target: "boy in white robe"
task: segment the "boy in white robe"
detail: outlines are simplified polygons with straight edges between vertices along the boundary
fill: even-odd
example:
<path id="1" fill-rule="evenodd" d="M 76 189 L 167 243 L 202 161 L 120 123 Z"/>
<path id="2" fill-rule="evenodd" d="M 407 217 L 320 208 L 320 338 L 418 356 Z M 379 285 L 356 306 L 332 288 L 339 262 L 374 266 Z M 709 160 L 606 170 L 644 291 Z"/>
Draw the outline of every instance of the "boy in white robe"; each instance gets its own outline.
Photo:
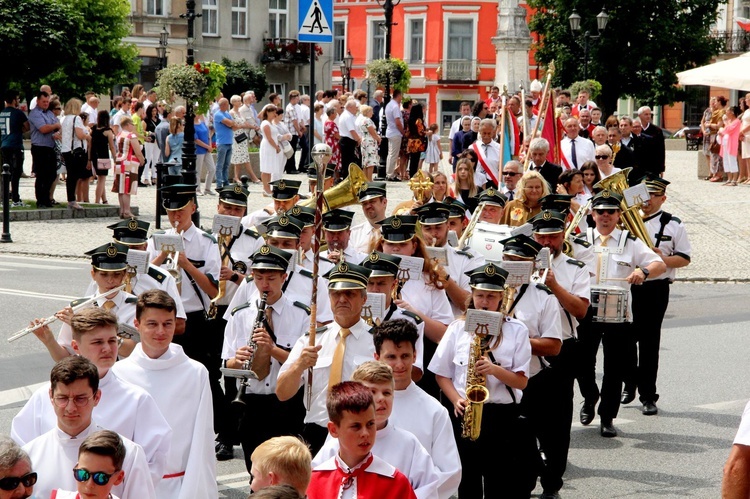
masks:
<path id="1" fill-rule="evenodd" d="M 171 445 L 163 478 L 157 489 L 158 498 L 181 499 L 194 499 L 199 492 L 202 499 L 214 499 L 218 497 L 216 478 L 212 402 L 207 370 L 203 365 L 187 357 L 181 346 L 171 343 L 175 326 L 175 302 L 165 291 L 151 290 L 141 294 L 138 299 L 135 323 L 141 336 L 141 341 L 128 358 L 117 363 L 113 370 L 118 376 L 145 389 L 152 395 L 173 430 Z"/>
<path id="2" fill-rule="evenodd" d="M 51 385 L 49 395 L 57 416 L 57 427 L 29 442 L 22 448 L 28 453 L 31 460 L 39 470 L 43 470 L 35 487 L 35 493 L 40 497 L 49 497 L 53 489 L 60 488 L 71 490 L 77 487 L 72 471 L 78 461 L 78 454 L 81 443 L 91 434 L 103 429 L 92 418 L 93 408 L 99 403 L 101 392 L 98 387 L 99 377 L 96 366 L 90 360 L 76 356 L 68 356 L 53 366 L 50 377 Z M 137 444 L 121 436 L 127 454 L 122 467 L 126 478 L 122 483 L 114 487 L 113 491 L 117 496 L 144 499 L 157 497 L 143 449 Z"/>

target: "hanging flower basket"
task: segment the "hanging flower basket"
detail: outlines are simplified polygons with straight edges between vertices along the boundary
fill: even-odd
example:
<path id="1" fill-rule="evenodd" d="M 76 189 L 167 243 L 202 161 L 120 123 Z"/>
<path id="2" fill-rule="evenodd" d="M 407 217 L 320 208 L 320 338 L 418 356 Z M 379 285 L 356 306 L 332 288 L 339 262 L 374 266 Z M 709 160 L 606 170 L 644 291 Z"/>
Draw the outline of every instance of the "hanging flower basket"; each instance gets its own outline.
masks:
<path id="1" fill-rule="evenodd" d="M 204 115 L 209 109 L 214 99 L 226 83 L 226 71 L 223 65 L 213 62 L 206 62 L 202 63 L 196 63 L 192 66 L 185 64 L 173 64 L 158 72 L 156 86 L 158 98 L 171 102 L 174 95 L 180 97 L 189 103 L 196 103 L 197 107 L 196 112 Z"/>

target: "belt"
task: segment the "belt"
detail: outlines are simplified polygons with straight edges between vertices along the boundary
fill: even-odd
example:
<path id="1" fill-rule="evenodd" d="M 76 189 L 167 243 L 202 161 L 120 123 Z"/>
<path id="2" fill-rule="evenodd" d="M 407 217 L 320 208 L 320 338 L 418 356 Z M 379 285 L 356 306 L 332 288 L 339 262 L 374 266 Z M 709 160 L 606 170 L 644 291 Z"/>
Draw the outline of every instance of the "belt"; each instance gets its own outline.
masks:
<path id="1" fill-rule="evenodd" d="M 185 471 L 181 471 L 181 472 L 163 475 L 162 479 L 167 479 L 180 477 L 185 475 Z"/>

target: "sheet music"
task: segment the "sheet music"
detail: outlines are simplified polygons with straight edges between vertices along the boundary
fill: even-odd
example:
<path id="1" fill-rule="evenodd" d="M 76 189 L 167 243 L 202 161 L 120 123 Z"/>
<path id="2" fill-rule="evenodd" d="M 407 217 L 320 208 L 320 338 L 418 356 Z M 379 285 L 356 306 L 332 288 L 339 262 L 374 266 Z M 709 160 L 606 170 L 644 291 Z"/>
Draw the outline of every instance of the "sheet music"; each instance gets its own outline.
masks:
<path id="1" fill-rule="evenodd" d="M 491 336 L 498 336 L 504 319 L 503 314 L 499 312 L 471 309 L 468 309 L 466 314 L 466 318 L 464 330 L 469 333 L 490 335 Z"/>
<path id="2" fill-rule="evenodd" d="M 447 267 L 448 265 L 447 253 L 447 249 L 443 247 L 429 246 L 425 248 L 430 259 L 435 260 L 442 266 Z"/>
<path id="3" fill-rule="evenodd" d="M 153 234 L 154 246 L 160 251 L 169 253 L 173 253 L 177 251 L 184 252 L 184 246 L 181 236 L 178 234 Z"/>
<path id="4" fill-rule="evenodd" d="M 397 255 L 401 257 L 400 268 L 398 275 L 398 279 L 415 280 L 422 280 L 422 273 L 424 266 L 424 259 L 417 257 Z"/>
<path id="5" fill-rule="evenodd" d="M 499 265 L 509 273 L 509 274 L 506 280 L 506 286 L 511 287 L 519 287 L 530 282 L 533 271 L 533 262 L 527 261 L 502 261 Z"/>
<path id="6" fill-rule="evenodd" d="M 367 300 L 362 309 L 361 318 L 369 323 L 368 318 L 372 320 L 374 324 L 382 322 L 385 316 L 386 295 L 383 293 L 371 293 L 367 292 Z"/>
<path id="7" fill-rule="evenodd" d="M 628 188 L 623 191 L 623 196 L 625 200 L 628 207 L 637 207 L 650 199 L 650 195 L 644 182 Z"/>
<path id="8" fill-rule="evenodd" d="M 215 236 L 225 236 L 230 235 L 234 237 L 239 235 L 241 231 L 241 218 L 227 215 L 216 214 L 213 218 L 212 233 Z"/>
<path id="9" fill-rule="evenodd" d="M 147 251 L 143 251 L 139 250 L 129 249 L 127 256 L 127 265 L 130 267 L 135 268 L 137 274 L 143 274 L 147 272 L 149 261 L 149 255 Z"/>

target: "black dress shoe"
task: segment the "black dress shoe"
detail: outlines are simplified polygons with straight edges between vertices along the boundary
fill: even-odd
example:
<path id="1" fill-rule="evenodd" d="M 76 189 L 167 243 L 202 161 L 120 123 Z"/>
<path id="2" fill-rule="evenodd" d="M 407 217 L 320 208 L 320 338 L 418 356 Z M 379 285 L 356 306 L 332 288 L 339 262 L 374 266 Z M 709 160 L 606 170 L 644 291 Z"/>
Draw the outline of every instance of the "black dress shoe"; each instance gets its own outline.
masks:
<path id="1" fill-rule="evenodd" d="M 658 409 L 655 403 L 653 402 L 647 401 L 643 403 L 642 413 L 647 416 L 655 415 L 658 414 Z"/>
<path id="2" fill-rule="evenodd" d="M 614 426 L 611 420 L 602 420 L 600 428 L 600 433 L 602 437 L 608 438 L 612 438 L 617 436 L 617 431 Z"/>
<path id="3" fill-rule="evenodd" d="M 595 408 L 596 402 L 591 403 L 584 401 L 584 402 L 580 411 L 580 420 L 581 424 L 585 426 L 590 424 L 593 420 L 595 416 Z"/>
<path id="4" fill-rule="evenodd" d="M 539 497 L 539 499 L 561 499 L 561 497 L 559 493 L 555 491 L 556 492 L 552 492 L 544 491 Z"/>
<path id="5" fill-rule="evenodd" d="M 233 459 L 234 455 L 233 452 L 233 448 L 231 445 L 221 442 L 217 442 L 215 447 L 216 453 L 216 459 L 219 461 L 225 461 Z"/>
<path id="6" fill-rule="evenodd" d="M 634 400 L 635 396 L 635 388 L 627 387 L 626 386 L 621 395 L 621 404 L 625 405 L 630 403 Z"/>

